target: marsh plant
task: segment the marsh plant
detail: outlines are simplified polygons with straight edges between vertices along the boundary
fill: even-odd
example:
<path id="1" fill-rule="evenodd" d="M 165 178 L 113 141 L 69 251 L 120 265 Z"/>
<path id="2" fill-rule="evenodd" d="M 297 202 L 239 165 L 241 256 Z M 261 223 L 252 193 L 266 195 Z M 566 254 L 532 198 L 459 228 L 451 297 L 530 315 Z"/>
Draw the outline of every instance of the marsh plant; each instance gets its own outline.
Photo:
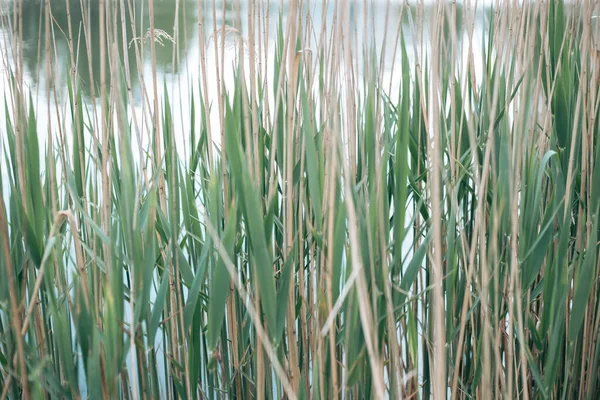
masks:
<path id="1" fill-rule="evenodd" d="M 597 1 L 529 1 L 405 3 L 396 1 L 278 1 L 94 0 L 1 0 L 0 13 L 4 124 L 0 133 L 0 399 L 159 398 L 211 399 L 518 398 L 595 399 L 600 397 L 600 273 L 598 216 L 600 203 L 600 49 Z M 182 67 L 186 54 L 197 51 L 197 61 Z M 38 48 L 25 44 L 34 31 Z M 27 52 L 37 54 L 38 63 L 28 63 Z"/>

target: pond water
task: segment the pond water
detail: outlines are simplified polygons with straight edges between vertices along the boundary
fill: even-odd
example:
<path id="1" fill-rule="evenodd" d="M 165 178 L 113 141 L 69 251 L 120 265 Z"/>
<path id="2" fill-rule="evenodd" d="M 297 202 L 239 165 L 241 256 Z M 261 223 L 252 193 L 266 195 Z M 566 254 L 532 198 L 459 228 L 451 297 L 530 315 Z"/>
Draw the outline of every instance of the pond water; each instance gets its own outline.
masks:
<path id="1" fill-rule="evenodd" d="M 159 105 L 167 94 L 173 109 L 173 130 L 181 157 L 187 158 L 191 129 L 197 130 L 200 122 L 200 89 L 206 90 L 210 105 L 210 123 L 213 132 L 219 132 L 216 61 L 224 61 L 224 83 L 227 91 L 234 81 L 234 68 L 239 56 L 237 28 L 241 24 L 241 30 L 247 38 L 249 1 L 197 0 L 155 0 L 154 26 L 161 39 L 156 45 L 154 61 L 146 36 L 149 32 L 148 0 L 126 0 L 125 13 L 121 14 L 119 0 L 107 0 L 110 5 L 109 26 L 114 22 L 116 48 L 120 61 L 128 65 L 131 82 L 131 95 L 128 106 L 129 118 L 139 122 L 137 140 L 144 149 L 150 141 L 154 92 L 152 82 L 153 69 L 156 69 Z M 54 23 L 49 34 L 45 26 L 46 1 L 38 0 L 0 0 L 0 96 L 7 100 L 9 115 L 13 115 L 11 77 L 15 72 L 16 49 L 22 50 L 23 82 L 26 94 L 31 96 L 36 114 L 39 141 L 43 146 L 48 137 L 61 135 L 69 146 L 72 135 L 67 133 L 71 130 L 68 84 L 71 67 L 75 71 L 84 95 L 86 120 L 97 121 L 100 114 L 100 19 L 99 1 L 50 0 L 51 16 Z M 362 74 L 360 57 L 363 48 L 372 47 L 383 54 L 383 87 L 390 91 L 390 97 L 395 98 L 400 85 L 399 48 L 395 54 L 393 46 L 400 25 L 411 67 L 416 64 L 415 53 L 422 59 L 428 58 L 427 36 L 428 26 L 419 29 L 417 6 L 411 5 L 410 17 L 401 0 L 349 2 L 353 46 L 358 75 Z M 280 15 L 285 25 L 288 1 L 257 1 L 257 20 L 263 21 L 259 28 L 266 39 L 258 49 L 269 62 L 257 65 L 257 71 L 272 83 L 277 30 Z M 329 35 L 334 21 L 333 4 L 324 7 L 322 1 L 308 0 L 303 10 L 311 16 L 302 22 L 313 25 L 313 32 L 306 45 L 310 51 L 316 51 L 322 20 Z M 474 24 L 473 51 L 480 52 L 487 11 L 486 2 L 478 3 Z M 21 6 L 23 24 L 22 43 L 13 30 L 13 21 Z M 206 89 L 202 84 L 200 66 L 202 46 L 205 51 L 207 75 Z M 434 9 L 434 3 L 425 2 L 421 6 L 426 24 Z M 458 31 L 465 31 L 458 39 L 460 45 L 469 39 L 461 16 L 457 21 Z M 0 132 L 6 130 L 6 109 L 3 104 L 0 113 Z M 8 181 L 5 168 L 1 168 L 3 192 L 8 193 Z M 481 76 L 481 57 L 475 56 L 477 76 Z M 193 98 L 195 103 L 195 127 L 190 126 Z M 0 158 L 5 159 L 5 139 L 0 141 Z M 461 15 L 464 5 L 458 3 L 456 15 Z M 73 37 L 73 55 L 70 51 L 69 35 Z M 382 52 L 382 43 L 386 35 L 388 46 Z M 213 134 L 214 145 L 219 146 L 218 135 Z M 226 31 L 223 50 L 220 34 Z M 203 33 L 203 44 L 199 33 L 200 25 Z M 107 71 L 107 86 L 112 82 Z M 466 58 L 467 48 L 464 44 L 463 53 Z M 246 70 L 249 65 L 246 48 Z M 40 151 L 40 157 L 45 157 L 44 151 Z M 122 14 L 126 18 L 122 27 Z M 123 26 L 127 35 L 123 39 Z M 52 52 L 47 54 L 47 44 Z M 215 40 L 219 56 L 215 52 Z"/>
<path id="2" fill-rule="evenodd" d="M 126 39 L 122 38 L 119 2 L 115 0 L 111 6 L 115 14 L 107 16 L 116 20 L 117 38 L 119 57 L 129 65 L 133 103 L 129 110 L 148 120 L 154 94 L 151 80 L 154 64 L 157 72 L 158 96 L 162 99 L 168 93 L 172 105 L 180 114 L 174 121 L 176 132 L 186 133 L 193 128 L 189 126 L 192 94 L 198 97 L 200 85 L 200 62 L 199 23 L 203 29 L 207 74 L 207 91 L 209 102 L 216 104 L 217 85 L 214 40 L 220 45 L 220 36 L 215 30 L 228 26 L 223 52 L 225 65 L 224 81 L 227 88 L 233 80 L 234 68 L 227 68 L 236 62 L 238 54 L 237 46 L 238 6 L 241 17 L 242 32 L 247 36 L 249 2 L 178 0 L 155 0 L 154 26 L 163 39 L 156 46 L 155 64 L 152 59 L 148 41 L 143 39 L 149 28 L 149 12 L 147 1 L 133 0 L 134 14 L 126 12 Z M 22 46 L 24 84 L 33 96 L 39 127 L 53 127 L 56 132 L 60 124 L 68 129 L 68 96 L 67 83 L 72 62 L 69 50 L 69 27 L 74 39 L 74 62 L 88 108 L 98 107 L 100 78 L 99 57 L 101 50 L 99 35 L 99 1 L 88 2 L 57 0 L 50 1 L 54 30 L 51 34 L 52 59 L 46 55 L 45 1 L 37 0 L 22 0 L 22 12 L 24 24 Z M 386 34 L 388 44 L 384 59 L 384 87 L 396 90 L 399 85 L 399 72 L 391 67 L 394 54 L 392 47 L 400 22 L 409 57 L 414 64 L 413 36 L 417 27 L 410 25 L 407 11 L 402 14 L 402 0 L 369 2 L 367 19 L 363 1 L 351 2 L 349 11 L 354 31 L 354 49 L 360 49 L 372 43 L 379 52 Z M 10 73 L 14 71 L 14 50 L 11 19 L 18 8 L 16 1 L 4 0 L 0 9 L 1 18 L 0 31 L 2 66 L 0 72 L 0 93 L 10 98 L 8 83 Z M 259 1 L 259 12 L 268 16 L 268 25 L 261 28 L 269 39 L 262 50 L 271 64 L 258 66 L 268 79 L 272 79 L 272 67 L 279 15 L 287 16 L 287 2 L 277 1 Z M 315 40 L 323 17 L 330 32 L 333 21 L 333 4 L 323 9 L 322 1 L 308 1 L 305 9 L 310 11 L 312 21 L 304 21 L 316 25 L 315 34 L 309 44 L 311 51 L 317 46 Z M 479 3 L 476 24 L 476 32 L 483 26 L 486 8 Z M 215 106 L 211 115 L 213 125 L 218 124 Z M 424 6 L 425 16 L 433 11 L 433 4 Z M 0 126 L 5 129 L 4 107 L 0 117 Z M 140 57 L 136 59 L 135 40 L 140 46 Z M 136 32 L 131 27 L 130 20 L 135 19 Z M 89 41 L 85 39 L 86 18 Z M 474 38 L 478 42 L 482 35 L 475 33 Z M 394 65 L 399 66 L 398 55 Z M 413 8 L 413 21 L 417 17 Z M 459 30 L 463 21 L 459 18 Z"/>

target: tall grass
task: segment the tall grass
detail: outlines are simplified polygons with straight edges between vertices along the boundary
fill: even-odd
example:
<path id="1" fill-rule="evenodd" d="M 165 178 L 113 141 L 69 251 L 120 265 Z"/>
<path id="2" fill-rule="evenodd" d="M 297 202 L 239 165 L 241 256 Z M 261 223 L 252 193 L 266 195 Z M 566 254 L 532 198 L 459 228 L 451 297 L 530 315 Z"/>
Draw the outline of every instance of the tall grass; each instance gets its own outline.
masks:
<path id="1" fill-rule="evenodd" d="M 311 2 L 291 0 L 282 8 L 263 0 L 249 2 L 243 12 L 238 1 L 212 2 L 109 0 L 48 0 L 38 3 L 42 88 L 30 90 L 31 71 L 23 60 L 27 0 L 0 5 L 5 126 L 0 127 L 0 398 L 291 398 L 526 398 L 594 399 L 600 397 L 600 273 L 598 216 L 600 201 L 600 42 L 597 1 L 500 2 L 489 9 L 474 2 L 409 5 L 385 2 L 384 20 L 375 20 L 372 2 Z M 159 73 L 161 40 L 173 41 L 171 67 L 179 96 L 188 97 L 189 108 L 181 108 Z M 197 8 L 198 70 L 179 70 L 191 36 L 189 14 Z M 157 28 L 155 15 L 161 8 L 174 7 L 173 29 Z M 82 15 L 79 25 L 53 17 L 57 6 Z M 60 64 L 60 37 L 67 41 L 68 69 Z M 392 13 L 400 13 L 398 26 L 389 26 Z M 481 31 L 474 28 L 479 18 L 486 18 Z M 233 50 L 237 62 L 227 61 Z"/>

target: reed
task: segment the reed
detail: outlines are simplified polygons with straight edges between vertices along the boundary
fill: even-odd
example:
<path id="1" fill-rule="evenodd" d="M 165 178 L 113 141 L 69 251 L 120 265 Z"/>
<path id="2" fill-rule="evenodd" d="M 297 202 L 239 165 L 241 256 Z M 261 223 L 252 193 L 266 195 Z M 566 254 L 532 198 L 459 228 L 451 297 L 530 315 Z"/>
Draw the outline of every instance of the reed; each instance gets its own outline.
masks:
<path id="1" fill-rule="evenodd" d="M 5 125 L 0 131 L 0 398 L 185 399 L 539 398 L 590 399 L 600 398 L 600 271 L 598 218 L 600 203 L 600 30 L 598 1 L 497 2 L 492 8 L 470 1 L 432 4 L 395 2 L 290 0 L 283 7 L 267 0 L 239 1 L 74 0 L 0 1 L 0 32 Z M 31 15 L 37 15 L 40 65 L 27 64 L 25 40 L 33 25 Z M 198 64 L 186 67 L 185 58 L 198 50 Z M 377 19 L 374 8 L 383 6 L 385 18 Z"/>

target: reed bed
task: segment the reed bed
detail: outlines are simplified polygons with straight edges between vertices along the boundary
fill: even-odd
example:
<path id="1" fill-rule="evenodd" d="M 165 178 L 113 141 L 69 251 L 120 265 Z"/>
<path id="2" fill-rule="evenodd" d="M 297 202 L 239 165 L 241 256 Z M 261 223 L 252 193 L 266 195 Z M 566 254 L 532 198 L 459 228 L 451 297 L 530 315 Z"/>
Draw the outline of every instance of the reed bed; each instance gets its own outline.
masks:
<path id="1" fill-rule="evenodd" d="M 0 132 L 0 399 L 108 399 L 167 398 L 202 399 L 525 398 L 595 399 L 600 397 L 600 274 L 598 213 L 600 204 L 600 42 L 597 1 L 496 2 L 491 8 L 472 1 L 417 4 L 383 2 L 385 14 L 400 13 L 398 27 L 373 17 L 373 2 L 291 0 L 278 8 L 266 1 L 198 1 L 190 24 L 191 3 L 181 0 L 38 0 L 41 67 L 33 72 L 23 61 L 23 38 L 31 29 L 25 0 L 0 3 L 4 124 Z M 188 80 L 177 80 L 179 96 L 187 96 L 189 107 L 179 107 L 161 77 L 159 65 L 164 42 L 172 43 L 170 68 L 177 77 L 186 51 L 178 43 L 197 41 L 199 60 Z M 166 7 L 175 9 L 171 27 L 157 27 L 155 14 Z M 58 7 L 81 14 L 80 25 L 54 17 Z M 36 97 L 29 83 L 34 72 L 45 96 Z M 375 37 L 376 25 L 396 34 Z M 477 18 L 486 20 L 481 30 L 474 29 Z"/>

